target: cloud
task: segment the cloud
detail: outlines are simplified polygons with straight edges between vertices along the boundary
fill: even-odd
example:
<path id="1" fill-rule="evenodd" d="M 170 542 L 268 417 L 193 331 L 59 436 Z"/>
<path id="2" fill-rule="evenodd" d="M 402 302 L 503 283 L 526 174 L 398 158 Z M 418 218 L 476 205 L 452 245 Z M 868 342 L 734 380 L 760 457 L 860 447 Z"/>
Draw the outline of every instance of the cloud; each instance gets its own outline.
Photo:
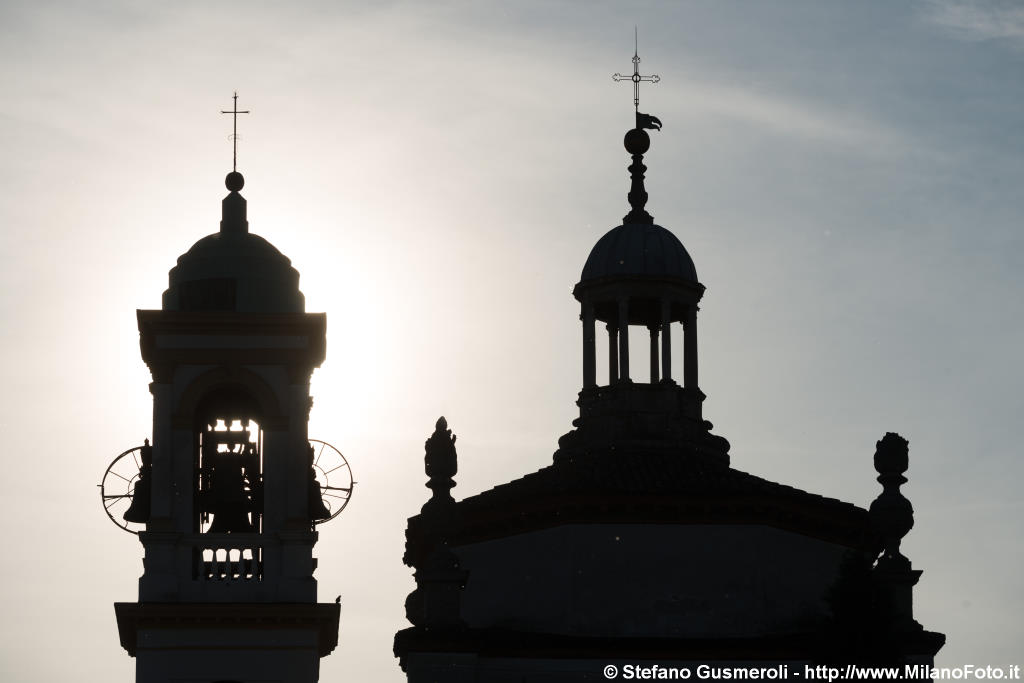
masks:
<path id="1" fill-rule="evenodd" d="M 784 93 L 766 93 L 764 89 L 747 85 L 724 85 L 719 83 L 689 79 L 679 92 L 685 93 L 685 108 L 720 118 L 732 119 L 757 128 L 792 138 L 838 146 L 867 155 L 905 154 L 914 146 L 911 136 L 879 120 L 868 110 L 840 109 L 827 103 Z"/>
<path id="2" fill-rule="evenodd" d="M 964 39 L 980 41 L 995 40 L 1006 41 L 1020 49 L 1024 49 L 1024 5 L 1016 0 L 931 0 L 926 18 L 929 22 L 945 28 L 955 35 Z"/>

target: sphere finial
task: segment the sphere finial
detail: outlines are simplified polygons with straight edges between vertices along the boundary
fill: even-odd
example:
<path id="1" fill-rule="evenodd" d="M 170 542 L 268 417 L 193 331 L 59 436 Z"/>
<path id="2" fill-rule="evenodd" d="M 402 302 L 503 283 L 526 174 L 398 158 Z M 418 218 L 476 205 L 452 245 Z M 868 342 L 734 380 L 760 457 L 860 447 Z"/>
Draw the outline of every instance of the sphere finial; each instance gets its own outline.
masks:
<path id="1" fill-rule="evenodd" d="M 628 169 L 631 175 L 631 187 L 627 196 L 632 210 L 623 219 L 623 223 L 653 224 L 653 218 L 644 208 L 648 199 L 648 195 L 644 186 L 644 174 L 647 168 L 643 163 L 643 154 L 650 148 L 651 139 L 644 128 L 659 129 L 661 125 L 660 121 L 655 117 L 645 114 L 637 113 L 637 126 L 626 133 L 624 140 L 625 150 L 632 155 L 632 162 Z"/>
<path id="2" fill-rule="evenodd" d="M 647 152 L 650 147 L 651 142 L 650 137 L 645 130 L 638 128 L 628 130 L 624 138 L 624 144 L 626 151 L 633 155 L 642 155 Z"/>
<path id="3" fill-rule="evenodd" d="M 233 171 L 228 173 L 225 179 L 225 184 L 227 189 L 232 192 L 239 192 L 244 186 L 244 176 L 239 172 Z"/>

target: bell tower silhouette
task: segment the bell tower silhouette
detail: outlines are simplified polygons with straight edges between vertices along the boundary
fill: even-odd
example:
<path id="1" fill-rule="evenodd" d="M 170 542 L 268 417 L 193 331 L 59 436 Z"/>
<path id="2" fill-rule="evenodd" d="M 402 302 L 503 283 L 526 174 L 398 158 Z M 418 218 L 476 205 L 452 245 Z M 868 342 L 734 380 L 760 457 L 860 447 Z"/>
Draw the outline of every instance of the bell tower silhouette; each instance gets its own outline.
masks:
<path id="1" fill-rule="evenodd" d="M 256 681 L 309 682 L 318 680 L 319 659 L 332 651 L 337 643 L 340 605 L 318 603 L 313 549 L 318 537 L 315 524 L 332 517 L 316 479 L 316 458 L 307 435 L 311 374 L 325 359 L 326 314 L 306 312 L 297 271 L 273 245 L 248 230 L 242 176 L 236 169 L 227 175 L 220 231 L 196 241 L 171 270 L 161 309 L 137 311 L 142 357 L 152 373 L 153 418 L 152 442 L 139 449 L 139 472 L 123 520 L 145 527 L 138 534 L 145 551 L 137 602 L 114 604 L 122 644 L 136 660 L 136 681 L 148 683 L 179 681 Z"/>

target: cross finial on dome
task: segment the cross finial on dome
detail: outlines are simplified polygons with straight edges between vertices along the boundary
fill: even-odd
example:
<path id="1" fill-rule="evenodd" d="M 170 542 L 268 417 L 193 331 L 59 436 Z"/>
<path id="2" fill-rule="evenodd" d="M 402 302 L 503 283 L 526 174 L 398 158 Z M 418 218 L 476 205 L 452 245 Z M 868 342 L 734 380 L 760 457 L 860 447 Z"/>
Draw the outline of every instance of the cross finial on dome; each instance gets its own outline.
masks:
<path id="1" fill-rule="evenodd" d="M 634 72 L 630 77 L 617 73 L 612 76 L 615 81 L 629 80 L 633 83 L 635 116 L 635 127 L 627 132 L 624 141 L 625 148 L 632 156 L 632 164 L 628 167 L 631 174 L 631 187 L 628 194 L 631 210 L 623 219 L 624 224 L 634 223 L 653 224 L 653 218 L 644 208 L 648 198 L 644 185 L 644 174 L 646 167 L 643 163 L 643 155 L 650 147 L 650 138 L 645 129 L 660 130 L 662 126 L 661 121 L 655 116 L 639 112 L 639 84 L 643 81 L 657 83 L 661 78 L 657 75 L 644 76 L 639 73 L 639 61 L 635 29 L 635 49 L 633 58 Z"/>
<path id="2" fill-rule="evenodd" d="M 243 234 L 248 232 L 248 224 L 246 218 L 246 201 L 239 193 L 244 186 L 244 177 L 237 169 L 237 114 L 249 114 L 250 110 L 239 110 L 237 105 L 238 95 L 236 90 L 233 95 L 233 110 L 221 110 L 221 114 L 233 114 L 233 131 L 231 137 L 233 144 L 233 169 L 225 178 L 225 184 L 230 193 L 222 202 L 222 209 L 221 232 L 225 234 Z"/>
<path id="3" fill-rule="evenodd" d="M 238 95 L 236 90 L 233 95 L 233 109 L 229 111 L 225 110 L 221 110 L 222 114 L 233 114 L 233 131 L 231 137 L 233 144 L 233 164 L 232 171 L 226 178 L 225 183 L 228 189 L 233 192 L 237 192 L 241 190 L 244 185 L 244 177 L 237 170 L 237 142 L 238 138 L 237 129 L 237 118 L 238 114 L 245 114 L 252 113 L 248 110 L 238 110 L 237 105 Z"/>
<path id="4" fill-rule="evenodd" d="M 641 121 L 640 117 L 645 115 L 641 115 L 638 110 L 639 98 L 639 86 L 640 82 L 644 81 L 652 83 L 658 83 L 661 77 L 655 74 L 647 76 L 644 76 L 639 73 L 639 66 L 640 60 L 638 52 L 637 28 L 635 25 L 635 46 L 634 55 L 632 59 L 634 70 L 631 75 L 623 75 L 619 73 L 613 74 L 612 78 L 617 82 L 628 80 L 632 82 L 633 86 L 634 105 L 636 113 L 637 121 L 636 127 L 641 128 L 649 126 L 641 126 Z"/>

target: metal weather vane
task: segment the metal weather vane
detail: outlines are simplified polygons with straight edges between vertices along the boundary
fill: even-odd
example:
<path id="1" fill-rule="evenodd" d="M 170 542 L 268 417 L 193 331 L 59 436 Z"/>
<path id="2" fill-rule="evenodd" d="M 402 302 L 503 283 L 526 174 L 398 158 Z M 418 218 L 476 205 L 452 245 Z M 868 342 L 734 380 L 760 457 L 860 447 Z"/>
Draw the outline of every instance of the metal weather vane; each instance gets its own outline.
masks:
<path id="1" fill-rule="evenodd" d="M 238 138 L 237 131 L 237 118 L 238 114 L 245 114 L 252 113 L 248 110 L 237 110 L 237 102 L 238 96 L 236 90 L 233 95 L 233 109 L 229 111 L 221 110 L 222 114 L 233 114 L 233 132 L 231 137 L 233 142 L 233 172 L 237 172 L 237 142 Z"/>
<path id="2" fill-rule="evenodd" d="M 623 75 L 619 73 L 615 73 L 612 77 L 614 81 L 618 82 L 627 80 L 631 81 L 633 85 L 634 105 L 636 113 L 637 124 L 637 128 L 661 128 L 660 121 L 655 117 L 640 113 L 638 109 L 639 101 L 639 84 L 642 82 L 659 83 L 661 77 L 655 74 L 647 76 L 639 74 L 639 67 L 640 59 L 638 54 L 637 30 L 635 26 L 635 46 L 634 55 L 632 59 L 633 65 L 633 73 L 630 75 Z"/>

